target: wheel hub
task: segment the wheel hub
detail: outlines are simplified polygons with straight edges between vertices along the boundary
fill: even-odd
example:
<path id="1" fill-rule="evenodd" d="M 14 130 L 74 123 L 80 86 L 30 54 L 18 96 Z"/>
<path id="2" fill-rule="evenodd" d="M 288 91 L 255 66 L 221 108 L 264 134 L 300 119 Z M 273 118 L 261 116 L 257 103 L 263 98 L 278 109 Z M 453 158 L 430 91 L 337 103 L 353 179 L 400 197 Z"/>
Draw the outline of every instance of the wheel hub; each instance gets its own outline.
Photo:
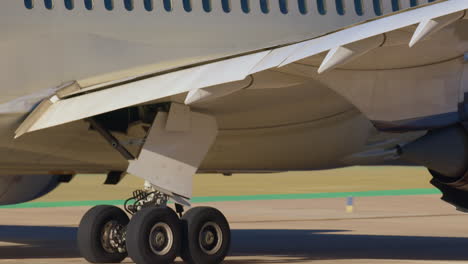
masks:
<path id="1" fill-rule="evenodd" d="M 124 226 L 115 221 L 108 221 L 104 226 L 102 232 L 101 239 L 101 243 L 105 251 L 109 253 L 117 253 L 117 252 L 121 253 L 126 252 L 125 241 L 124 236 L 125 230 Z"/>
<path id="2" fill-rule="evenodd" d="M 150 247 L 153 252 L 154 253 L 158 255 L 163 255 L 167 254 L 170 250 L 172 246 L 173 242 L 173 234 L 171 229 L 170 226 L 165 223 L 156 223 L 151 230 L 149 239 L 150 245 Z"/>
<path id="3" fill-rule="evenodd" d="M 206 245 L 210 245 L 214 244 L 216 237 L 215 239 L 215 234 L 213 232 L 209 231 L 207 232 L 206 232 L 204 241 Z"/>
<path id="4" fill-rule="evenodd" d="M 155 238 L 155 245 L 158 247 L 163 247 L 166 242 L 166 238 L 165 234 L 164 234 L 160 232 L 158 232 Z"/>
<path id="5" fill-rule="evenodd" d="M 223 242 L 223 237 L 222 232 L 220 227 L 217 223 L 211 222 L 209 222 L 204 224 L 204 225 L 201 229 L 199 236 L 199 245 L 203 252 L 209 255 L 213 255 L 217 253 L 220 249 Z"/>

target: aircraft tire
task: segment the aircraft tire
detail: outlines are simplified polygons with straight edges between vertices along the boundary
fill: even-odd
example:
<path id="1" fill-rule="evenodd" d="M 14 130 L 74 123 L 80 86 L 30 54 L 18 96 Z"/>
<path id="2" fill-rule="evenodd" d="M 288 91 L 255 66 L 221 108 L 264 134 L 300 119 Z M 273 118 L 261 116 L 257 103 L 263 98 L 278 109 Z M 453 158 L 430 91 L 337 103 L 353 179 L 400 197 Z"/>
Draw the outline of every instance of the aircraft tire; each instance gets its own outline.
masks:
<path id="1" fill-rule="evenodd" d="M 185 262 L 192 264 L 219 264 L 224 260 L 230 248 L 231 234 L 229 225 L 224 215 L 217 209 L 209 207 L 195 207 L 186 212 L 182 218 L 183 235 L 181 256 Z"/>
<path id="2" fill-rule="evenodd" d="M 172 263 L 180 252 L 181 242 L 181 228 L 180 221 L 176 213 L 171 208 L 147 208 L 143 209 L 134 215 L 129 224 L 127 230 L 126 242 L 128 254 L 133 261 L 138 264 L 167 264 Z"/>
<path id="3" fill-rule="evenodd" d="M 107 251 L 103 241 L 103 232 L 108 224 L 117 224 L 123 227 L 129 223 L 129 218 L 123 210 L 115 206 L 102 205 L 96 206 L 89 210 L 83 217 L 80 223 L 77 236 L 78 247 L 81 254 L 89 263 L 120 263 L 127 257 L 126 253 L 117 252 L 119 250 L 107 247 Z"/>

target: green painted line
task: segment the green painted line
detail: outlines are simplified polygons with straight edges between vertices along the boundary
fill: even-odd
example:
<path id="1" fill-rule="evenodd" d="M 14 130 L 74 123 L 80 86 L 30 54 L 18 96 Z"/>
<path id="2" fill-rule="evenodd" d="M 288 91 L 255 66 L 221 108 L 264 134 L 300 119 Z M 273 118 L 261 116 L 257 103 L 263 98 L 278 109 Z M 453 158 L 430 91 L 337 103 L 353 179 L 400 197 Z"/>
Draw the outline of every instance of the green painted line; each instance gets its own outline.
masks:
<path id="1" fill-rule="evenodd" d="M 248 201 L 271 200 L 286 200 L 309 199 L 332 198 L 340 198 L 352 196 L 357 197 L 390 196 L 417 195 L 440 194 L 439 190 L 430 188 L 432 189 L 414 189 L 392 190 L 373 191 L 351 192 L 314 193 L 296 194 L 282 194 L 260 195 L 232 196 L 204 197 L 196 197 L 192 199 L 192 203 L 218 202 L 235 201 Z"/>
<path id="2" fill-rule="evenodd" d="M 354 197 L 364 197 L 387 196 L 423 195 L 440 194 L 440 191 L 434 188 L 428 188 L 426 189 L 412 189 L 390 190 L 371 191 L 351 192 L 314 193 L 294 194 L 279 194 L 257 195 L 229 196 L 194 197 L 191 201 L 194 203 L 220 202 L 243 201 L 279 200 L 317 199 L 324 198 L 341 198 L 353 196 Z M 111 205 L 123 205 L 125 200 L 103 200 L 101 201 L 71 201 L 49 202 L 31 202 L 13 205 L 0 206 L 0 209 L 6 209 L 35 208 L 66 207 L 93 206 L 104 204 Z"/>

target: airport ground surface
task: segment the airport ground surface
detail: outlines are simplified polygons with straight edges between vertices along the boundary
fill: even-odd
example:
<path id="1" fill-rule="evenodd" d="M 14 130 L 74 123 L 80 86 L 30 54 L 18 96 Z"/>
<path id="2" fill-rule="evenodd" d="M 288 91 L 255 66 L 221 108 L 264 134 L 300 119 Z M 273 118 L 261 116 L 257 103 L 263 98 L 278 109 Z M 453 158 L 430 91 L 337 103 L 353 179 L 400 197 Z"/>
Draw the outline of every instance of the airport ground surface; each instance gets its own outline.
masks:
<path id="1" fill-rule="evenodd" d="M 231 223 L 233 237 L 231 254 L 225 262 L 234 264 L 287 263 L 455 263 L 468 260 L 468 215 L 463 214 L 439 200 L 439 196 L 427 183 L 430 177 L 422 168 L 352 168 L 323 172 L 291 173 L 268 175 L 250 175 L 227 177 L 216 175 L 201 175 L 196 177 L 195 195 L 199 197 L 199 205 L 211 205 L 223 211 Z M 120 186 L 100 186 L 94 185 L 104 177 L 79 176 L 74 182 L 35 202 L 13 208 L 0 208 L 0 263 L 86 263 L 79 256 L 75 243 L 76 227 L 81 217 L 89 207 L 79 205 L 97 203 L 101 200 L 110 200 L 115 203 L 124 198 L 134 188 L 139 186 L 139 180 L 127 178 Z M 355 196 L 354 213 L 345 212 L 347 198 L 350 194 Z"/>

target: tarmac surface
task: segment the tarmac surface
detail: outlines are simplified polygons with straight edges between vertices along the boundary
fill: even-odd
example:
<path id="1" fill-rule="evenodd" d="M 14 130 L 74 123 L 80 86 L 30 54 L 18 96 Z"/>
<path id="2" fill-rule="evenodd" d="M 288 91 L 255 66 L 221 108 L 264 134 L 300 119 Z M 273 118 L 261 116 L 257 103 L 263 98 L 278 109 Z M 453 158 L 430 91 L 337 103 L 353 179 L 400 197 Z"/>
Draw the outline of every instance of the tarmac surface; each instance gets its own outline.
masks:
<path id="1" fill-rule="evenodd" d="M 233 264 L 330 263 L 468 263 L 468 215 L 458 212 L 451 206 L 439 200 L 439 195 L 422 195 L 418 196 L 356 197 L 354 213 L 345 212 L 346 198 L 338 198 L 295 200 L 246 201 L 232 202 L 215 202 L 202 204 L 216 207 L 226 214 L 232 229 L 232 247 L 230 255 L 225 262 Z M 0 263 L 87 263 L 80 257 L 75 240 L 78 221 L 89 207 L 61 207 L 54 208 L 0 209 Z M 124 263 L 132 263 L 129 258 Z"/>

